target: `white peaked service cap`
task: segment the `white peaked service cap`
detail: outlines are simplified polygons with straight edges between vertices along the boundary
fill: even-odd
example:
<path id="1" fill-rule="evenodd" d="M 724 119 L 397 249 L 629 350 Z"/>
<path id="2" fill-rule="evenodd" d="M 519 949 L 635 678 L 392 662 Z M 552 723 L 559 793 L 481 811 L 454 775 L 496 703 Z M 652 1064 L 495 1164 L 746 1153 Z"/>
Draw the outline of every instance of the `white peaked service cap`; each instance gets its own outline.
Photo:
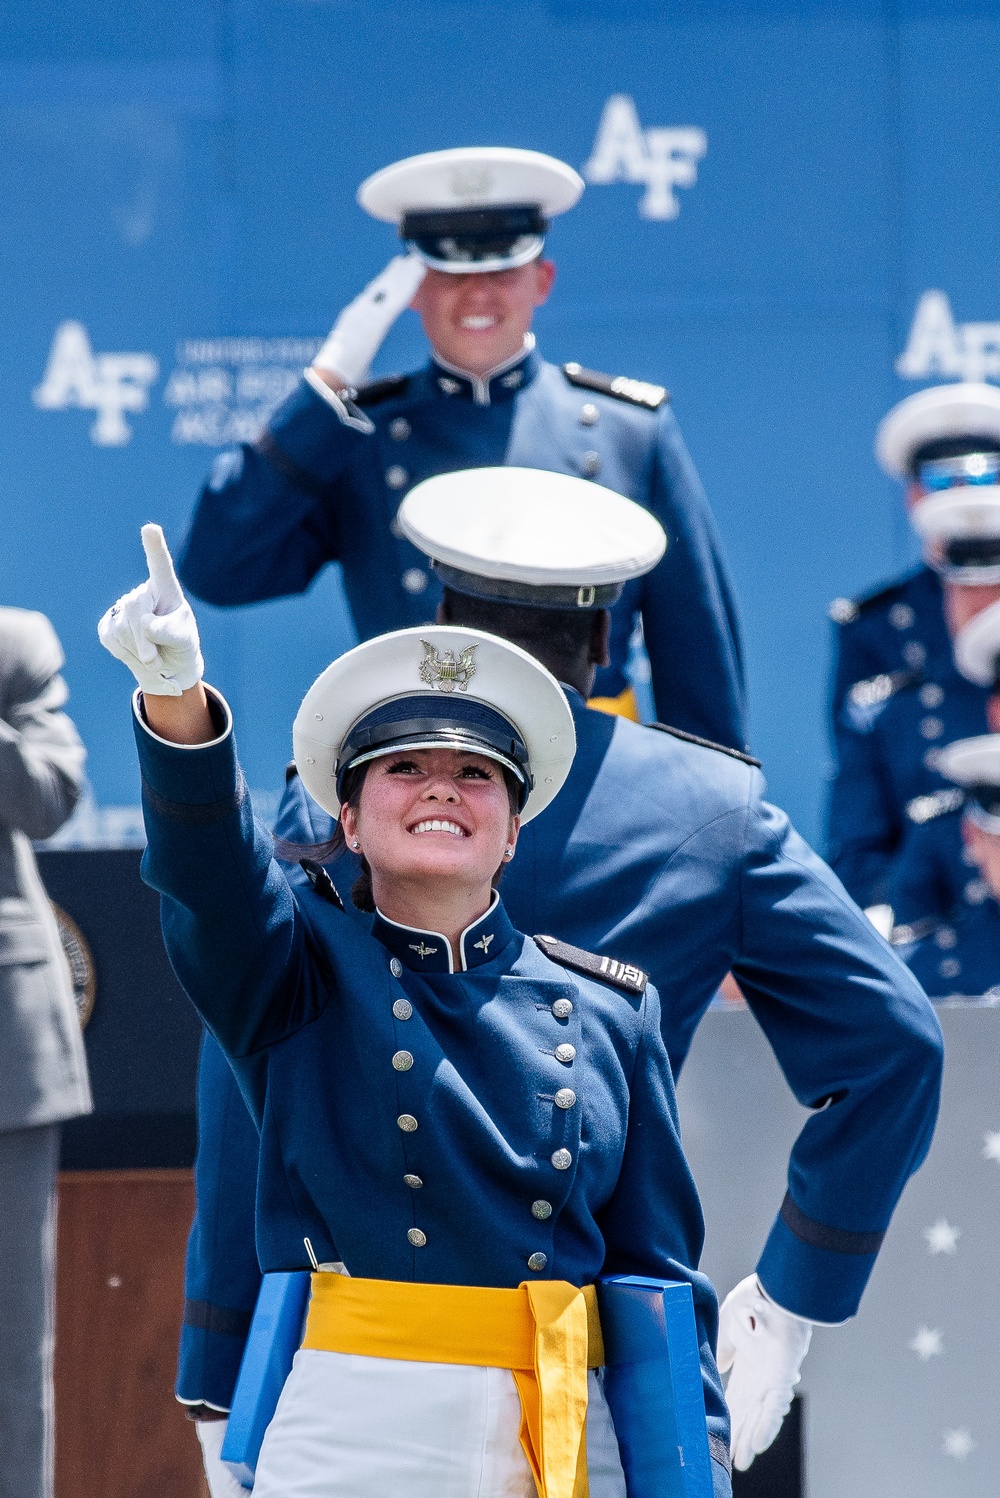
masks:
<path id="1" fill-rule="evenodd" d="M 668 539 L 658 520 L 646 509 L 612 490 L 569 475 L 530 468 L 496 467 L 450 472 L 425 480 L 410 491 L 397 513 L 401 532 L 433 560 L 445 586 L 476 596 L 551 608 L 606 608 L 619 596 L 624 583 L 651 570 L 664 555 Z"/>
<path id="2" fill-rule="evenodd" d="M 983 439 L 1000 445 L 1000 388 L 984 383 L 963 382 L 930 387 L 910 395 L 890 410 L 878 427 L 875 443 L 876 458 L 883 470 L 894 478 L 905 479 L 911 476 L 913 459 L 920 449 L 931 443 L 947 439 Z"/>
<path id="3" fill-rule="evenodd" d="M 306 694 L 293 724 L 293 749 L 297 770 L 309 794 L 333 817 L 339 814 L 344 775 L 351 767 L 402 749 L 451 748 L 475 752 L 501 763 L 512 772 L 522 791 L 521 821 L 529 821 L 547 806 L 566 780 L 575 752 L 575 731 L 571 712 L 562 688 L 546 668 L 520 647 L 476 629 L 430 625 L 386 634 L 360 644 L 327 667 Z"/>

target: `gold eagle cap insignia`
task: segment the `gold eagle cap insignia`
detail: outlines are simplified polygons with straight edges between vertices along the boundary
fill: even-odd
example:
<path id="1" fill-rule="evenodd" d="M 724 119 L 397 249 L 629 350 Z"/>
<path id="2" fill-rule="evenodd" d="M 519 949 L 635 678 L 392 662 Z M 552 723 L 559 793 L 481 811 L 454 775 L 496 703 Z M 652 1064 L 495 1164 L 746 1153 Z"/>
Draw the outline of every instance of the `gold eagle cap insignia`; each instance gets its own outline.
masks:
<path id="1" fill-rule="evenodd" d="M 457 661 L 453 651 L 447 650 L 442 656 L 432 644 L 421 640 L 425 654 L 419 666 L 419 677 L 431 687 L 438 687 L 442 692 L 465 691 L 477 669 L 473 659 L 478 645 L 474 644 L 462 651 Z"/>

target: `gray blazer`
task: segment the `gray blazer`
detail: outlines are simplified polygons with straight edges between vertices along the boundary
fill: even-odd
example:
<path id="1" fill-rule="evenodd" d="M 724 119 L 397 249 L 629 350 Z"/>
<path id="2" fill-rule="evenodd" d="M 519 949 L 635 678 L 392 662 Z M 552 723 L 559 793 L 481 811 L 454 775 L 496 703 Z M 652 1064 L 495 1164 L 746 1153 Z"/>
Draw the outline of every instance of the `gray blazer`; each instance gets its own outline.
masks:
<path id="1" fill-rule="evenodd" d="M 61 710 L 69 694 L 60 673 L 64 658 L 57 636 L 44 614 L 0 607 L 0 1132 L 55 1122 L 90 1112 L 91 1101 L 84 1050 L 68 971 L 51 908 L 41 883 L 30 841 L 51 836 L 69 817 L 81 791 L 85 751 L 70 718 Z"/>

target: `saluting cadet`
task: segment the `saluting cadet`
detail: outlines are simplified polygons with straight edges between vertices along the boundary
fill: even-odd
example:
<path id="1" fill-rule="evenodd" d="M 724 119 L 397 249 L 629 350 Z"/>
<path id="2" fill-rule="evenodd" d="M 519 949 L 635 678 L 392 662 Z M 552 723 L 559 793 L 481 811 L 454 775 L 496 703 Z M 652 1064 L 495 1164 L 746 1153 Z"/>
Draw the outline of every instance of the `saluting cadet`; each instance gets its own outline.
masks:
<path id="1" fill-rule="evenodd" d="M 484 627 L 530 651 L 561 680 L 573 713 L 578 751 L 560 799 L 523 830 L 502 887 L 514 919 L 601 954 L 612 967 L 623 952 L 648 967 L 660 991 L 664 1041 L 675 1072 L 683 1063 L 696 1027 L 728 970 L 733 970 L 799 1101 L 816 1109 L 793 1148 L 787 1193 L 755 1269 L 734 1291 L 723 1308 L 719 1351 L 732 1370 L 728 1387 L 735 1464 L 744 1469 L 774 1438 L 790 1402 L 814 1323 L 840 1323 L 855 1313 L 899 1193 L 928 1149 L 936 1114 L 941 1062 L 941 1032 L 920 988 L 777 808 L 766 804 L 757 761 L 671 728 L 641 726 L 587 709 L 594 673 L 605 656 L 610 610 L 626 580 L 656 563 L 664 544 L 647 514 L 621 497 L 563 476 L 500 469 L 442 476 L 416 488 L 403 505 L 399 521 L 444 584 L 443 618 L 453 625 Z M 335 826 L 292 772 L 278 821 L 286 854 L 308 860 L 288 878 L 348 892 L 359 870 L 356 857 L 316 847 L 329 839 Z M 203 1262 L 189 1265 L 188 1294 L 227 1293 L 225 1264 L 248 1250 L 224 1233 Z M 253 1192 L 236 1150 L 215 1179 L 215 1195 L 224 1203 Z M 182 1351 L 180 1393 L 192 1403 L 200 1398 L 195 1354 Z"/>
<path id="2" fill-rule="evenodd" d="M 837 628 L 831 714 L 837 765 L 828 808 L 828 851 L 831 863 L 855 899 L 865 908 L 886 905 L 893 864 L 907 831 L 906 805 L 915 798 L 946 788 L 936 763 L 941 747 L 952 740 L 985 732 L 985 692 L 958 674 L 950 641 L 968 619 L 1000 594 L 1000 390 L 985 384 L 959 383 L 925 389 L 905 399 L 884 417 L 876 438 L 876 456 L 884 471 L 903 482 L 910 519 L 924 546 L 924 564 L 892 584 L 856 600 L 836 599 L 830 609 Z"/>
<path id="3" fill-rule="evenodd" d="M 662 386 L 542 360 L 530 329 L 535 308 L 548 298 L 555 266 L 542 255 L 548 221 L 574 206 L 584 185 L 572 167 L 541 153 L 503 148 L 461 148 L 412 157 L 381 170 L 360 186 L 361 208 L 398 228 L 407 248 L 344 310 L 301 383 L 271 419 L 258 441 L 221 453 L 202 491 L 178 568 L 189 592 L 213 604 L 236 605 L 302 592 L 326 564 L 339 560 L 352 617 L 361 638 L 433 619 L 440 600 L 440 583 L 395 520 L 400 501 L 414 484 L 436 473 L 481 466 L 530 466 L 596 479 L 648 507 L 661 521 L 672 543 L 663 564 L 625 589 L 614 612 L 608 662 L 598 673 L 595 690 L 607 709 L 638 715 L 625 669 L 637 620 L 642 622 L 658 712 L 682 728 L 737 748 L 746 748 L 744 690 L 736 612 L 713 518 Z M 395 319 L 410 304 L 419 314 L 430 345 L 430 363 L 411 374 L 364 384 L 372 360 Z"/>
<path id="4" fill-rule="evenodd" d="M 603 1361 L 594 1282 L 600 1274 L 635 1274 L 688 1283 L 693 1290 L 715 1495 L 729 1498 L 728 1420 L 713 1356 L 717 1308 L 712 1288 L 696 1268 L 704 1231 L 697 1196 L 682 1152 L 656 993 L 639 970 L 519 932 L 494 888 L 526 825 L 558 794 L 574 757 L 574 719 L 558 682 L 527 652 L 478 630 L 433 625 L 373 639 L 332 664 L 307 693 L 292 734 L 301 779 L 362 863 L 367 930 L 309 885 L 291 886 L 252 815 L 225 701 L 205 684 L 196 623 L 176 580 L 159 526 L 142 531 L 151 576 L 105 614 L 100 639 L 137 677 L 134 712 L 148 839 L 143 875 L 161 893 L 164 936 L 174 969 L 231 1063 L 261 1135 L 256 1241 L 264 1270 L 314 1268 L 312 1298 L 303 1342 L 260 1453 L 254 1485 L 258 1498 L 363 1498 L 393 1492 L 445 1498 L 625 1498 L 615 1432 L 596 1370 Z"/>
<path id="5" fill-rule="evenodd" d="M 915 863 L 922 869 L 938 905 L 927 912 L 909 915 L 895 926 L 891 939 L 930 995 L 941 998 L 979 998 L 988 1003 L 1000 1002 L 1000 746 L 1000 734 L 995 733 L 952 743 L 941 752 L 940 771 L 953 783 L 951 807 L 929 817 L 913 834 Z M 978 877 L 973 879 L 967 866 L 960 893 L 953 889 L 960 848 Z M 912 892 L 913 910 L 919 910 L 917 887 Z"/>

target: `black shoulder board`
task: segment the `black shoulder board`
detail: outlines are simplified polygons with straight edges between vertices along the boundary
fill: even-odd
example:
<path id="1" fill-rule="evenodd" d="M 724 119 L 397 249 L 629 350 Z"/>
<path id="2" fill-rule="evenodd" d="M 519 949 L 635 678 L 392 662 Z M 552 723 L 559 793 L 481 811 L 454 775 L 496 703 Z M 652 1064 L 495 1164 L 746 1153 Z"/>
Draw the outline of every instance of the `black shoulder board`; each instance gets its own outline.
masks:
<path id="1" fill-rule="evenodd" d="M 404 393 L 408 386 L 410 377 L 406 375 L 389 377 L 372 382 L 358 389 L 353 396 L 353 403 L 360 407 L 366 407 L 375 405 L 385 400 Z"/>
<path id="2" fill-rule="evenodd" d="M 659 722 L 653 722 L 645 726 L 666 733 L 683 741 L 719 752 L 748 764 L 756 768 L 762 768 L 762 762 L 749 754 Z"/>
<path id="3" fill-rule="evenodd" d="M 293 759 L 287 765 L 284 774 L 284 781 L 287 787 L 298 775 L 297 766 Z"/>
<path id="4" fill-rule="evenodd" d="M 574 362 L 562 364 L 563 374 L 572 385 L 623 400 L 655 412 L 665 402 L 669 400 L 669 393 L 663 386 L 623 376 L 614 377 L 601 372 L 589 370 Z"/>
<path id="5" fill-rule="evenodd" d="M 309 859 L 301 859 L 300 864 L 316 894 L 327 902 L 342 911 L 346 910 L 344 904 L 327 870 L 321 865 Z"/>
<path id="6" fill-rule="evenodd" d="M 533 939 L 543 954 L 558 964 L 586 976 L 611 985 L 633 996 L 640 996 L 644 994 L 648 981 L 648 975 L 636 966 L 618 961 L 607 956 L 600 956 L 566 943 L 548 935 L 535 935 Z"/>
<path id="7" fill-rule="evenodd" d="M 918 825 L 933 821 L 941 817 L 958 811 L 963 807 L 966 798 L 963 790 L 957 787 L 943 789 L 912 798 L 906 805 L 905 809 L 908 819 Z"/>

